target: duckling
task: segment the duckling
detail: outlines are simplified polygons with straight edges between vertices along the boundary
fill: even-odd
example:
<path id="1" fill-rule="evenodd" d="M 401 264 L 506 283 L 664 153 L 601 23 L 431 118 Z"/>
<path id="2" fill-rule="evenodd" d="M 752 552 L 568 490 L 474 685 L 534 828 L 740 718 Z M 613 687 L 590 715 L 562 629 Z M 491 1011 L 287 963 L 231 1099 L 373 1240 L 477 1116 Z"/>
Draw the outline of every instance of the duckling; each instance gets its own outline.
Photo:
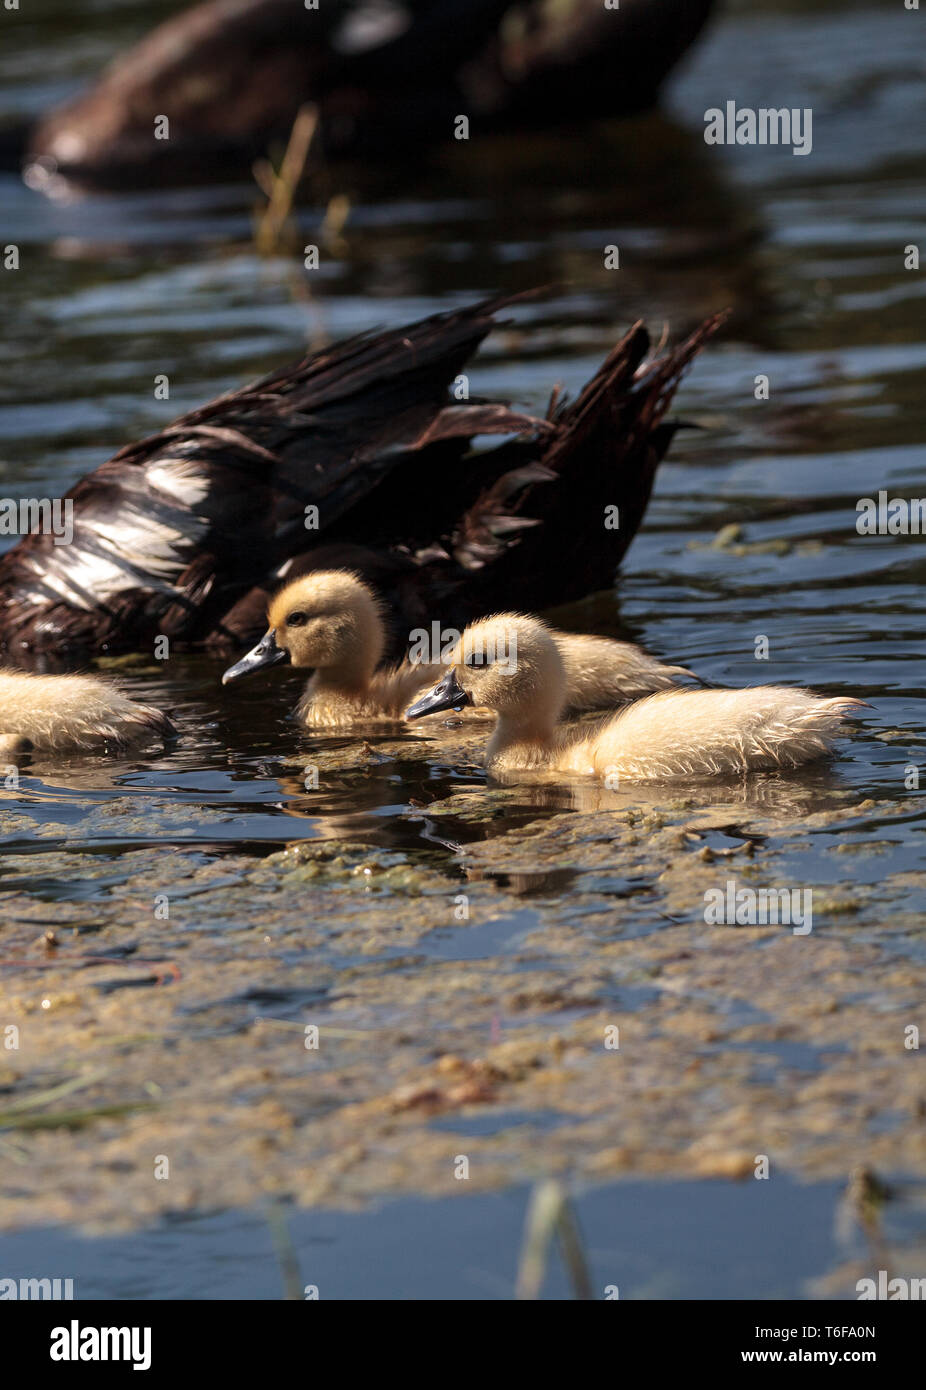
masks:
<path id="1" fill-rule="evenodd" d="M 592 731 L 556 728 L 566 697 L 566 674 L 553 635 L 541 620 L 516 614 L 503 614 L 480 621 L 466 630 L 450 658 L 450 669 L 435 689 L 408 708 L 407 719 L 473 703 L 495 709 L 499 719 L 488 747 L 486 765 L 493 775 L 570 773 L 606 779 L 610 785 L 622 779 L 641 781 L 701 777 L 796 766 L 826 755 L 840 730 L 843 717 L 864 703 L 847 697 L 821 698 L 808 691 L 772 686 L 738 690 L 664 690 L 631 704 Z"/>
<path id="2" fill-rule="evenodd" d="M 296 667 L 311 667 L 315 670 L 297 710 L 297 717 L 311 727 L 335 727 L 373 720 L 402 721 L 408 701 L 438 680 L 445 669 L 440 663 L 414 663 L 407 660 L 396 665 L 380 667 L 387 639 L 382 607 L 373 590 L 351 571 L 321 571 L 294 580 L 277 594 L 268 608 L 268 630 L 259 645 L 224 673 L 223 684 L 237 681 L 261 669 L 286 661 Z M 574 712 L 614 706 L 656 690 L 670 687 L 677 677 L 691 675 L 684 667 L 665 666 L 633 644 L 594 636 L 550 631 L 565 672 L 565 707 Z"/>
<path id="3" fill-rule="evenodd" d="M 285 662 L 299 668 L 315 668 L 296 711 L 298 719 L 312 727 L 341 727 L 360 722 L 387 720 L 401 722 L 405 708 L 414 695 L 437 679 L 442 669 L 439 664 L 405 662 L 381 668 L 385 644 L 385 627 L 380 600 L 357 574 L 337 571 L 320 571 L 291 582 L 271 600 L 267 614 L 268 630 L 256 647 L 223 673 L 223 685 L 237 681 L 259 670 Z"/>
<path id="4" fill-rule="evenodd" d="M 0 673 L 0 754 L 8 756 L 30 751 L 54 753 L 125 750 L 167 740 L 176 732 L 168 717 L 155 708 L 135 702 L 104 681 L 94 677 L 78 675 L 39 675 L 3 669 Z"/>
<path id="5" fill-rule="evenodd" d="M 74 521 L 69 545 L 47 531 L 26 536 L 0 558 L 0 648 L 14 665 L 31 667 L 38 655 L 64 669 L 99 653 L 148 650 L 160 635 L 176 647 L 204 646 L 227 656 L 255 642 L 263 629 L 268 593 L 307 568 L 358 568 L 381 589 L 405 631 L 418 627 L 436 608 L 457 631 L 493 602 L 506 608 L 550 606 L 607 587 L 642 519 L 657 468 L 675 431 L 663 418 L 683 372 L 723 319 L 716 315 L 676 348 L 647 361 L 649 336 L 639 323 L 622 339 L 574 403 L 558 402 L 544 420 L 497 403 L 454 399 L 452 385 L 508 300 L 503 297 L 323 350 L 180 418 L 164 430 L 127 448 L 78 483 L 64 499 Z M 495 448 L 471 452 L 474 436 L 507 435 Z M 620 528 L 605 527 L 606 509 L 617 507 Z"/>
<path id="6" fill-rule="evenodd" d="M 319 143 L 326 159 L 343 157 L 399 163 L 419 160 L 426 145 L 451 138 L 457 112 L 470 112 L 474 135 L 632 113 L 653 104 L 663 80 L 702 29 L 714 0 L 630 0 L 608 7 L 595 0 L 384 0 L 330 0 L 310 6 L 287 0 L 209 0 L 170 17 L 114 62 L 91 89 L 53 109 L 30 135 L 26 177 L 31 186 L 53 192 L 65 178 L 88 187 L 106 187 L 247 174 L 254 158 L 288 135 L 299 108 L 310 101 L 319 113 Z M 157 121 L 166 112 L 172 121 L 169 142 L 151 138 Z"/>

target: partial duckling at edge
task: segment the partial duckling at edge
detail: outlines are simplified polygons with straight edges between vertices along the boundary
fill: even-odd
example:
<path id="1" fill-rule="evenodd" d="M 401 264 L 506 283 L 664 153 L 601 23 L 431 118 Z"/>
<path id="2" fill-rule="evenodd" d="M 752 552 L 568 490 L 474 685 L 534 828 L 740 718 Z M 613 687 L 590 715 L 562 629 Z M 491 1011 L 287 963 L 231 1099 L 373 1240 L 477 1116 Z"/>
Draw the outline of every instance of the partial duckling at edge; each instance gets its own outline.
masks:
<path id="1" fill-rule="evenodd" d="M 351 571 L 318 571 L 291 582 L 269 603 L 268 630 L 259 645 L 224 673 L 223 683 L 235 682 L 263 668 L 285 662 L 299 668 L 315 668 L 298 708 L 297 717 L 310 727 L 342 727 L 369 721 L 403 722 L 409 701 L 438 680 L 447 668 L 442 663 L 415 663 L 407 660 L 392 666 L 380 666 L 387 639 L 382 606 L 375 593 Z M 673 685 L 677 679 L 691 674 L 682 667 L 664 665 L 632 644 L 595 636 L 561 633 L 548 629 L 564 671 L 563 707 L 574 713 L 612 707 Z"/>
<path id="2" fill-rule="evenodd" d="M 542 621 L 513 613 L 484 619 L 466 629 L 442 681 L 407 710 L 408 720 L 474 703 L 497 711 L 498 720 L 487 750 L 486 767 L 498 777 L 520 773 L 573 774 L 617 781 L 672 780 L 795 767 L 826 755 L 841 731 L 844 717 L 865 703 L 849 697 L 822 698 L 806 690 L 772 686 L 733 690 L 665 690 L 639 700 L 592 730 L 556 727 L 566 701 L 566 674 L 553 635 Z"/>
<path id="3" fill-rule="evenodd" d="M 103 680 L 85 675 L 39 675 L 15 671 L 0 671 L 0 755 L 9 756 L 34 751 L 46 753 L 106 752 L 123 751 L 168 741 L 176 732 L 168 717 L 157 709 L 133 701 Z"/>

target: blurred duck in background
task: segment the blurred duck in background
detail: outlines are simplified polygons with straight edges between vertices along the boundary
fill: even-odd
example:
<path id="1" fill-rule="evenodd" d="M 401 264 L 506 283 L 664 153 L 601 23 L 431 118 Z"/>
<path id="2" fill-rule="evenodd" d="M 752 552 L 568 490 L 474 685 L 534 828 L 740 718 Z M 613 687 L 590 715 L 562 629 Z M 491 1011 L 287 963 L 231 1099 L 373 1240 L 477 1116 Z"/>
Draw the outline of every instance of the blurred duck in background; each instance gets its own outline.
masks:
<path id="1" fill-rule="evenodd" d="M 288 135 L 301 106 L 312 102 L 319 114 L 318 153 L 323 157 L 415 161 L 424 148 L 453 139 L 459 116 L 469 120 L 468 138 L 499 132 L 574 126 L 587 119 L 626 115 L 652 106 L 667 75 L 700 33 L 714 0 L 548 0 L 325 0 L 310 7 L 302 0 L 210 0 L 173 16 L 114 62 L 91 89 L 53 110 L 37 123 L 28 142 L 27 179 L 34 188 L 65 179 L 88 187 L 181 182 L 248 171 L 251 160 Z"/>

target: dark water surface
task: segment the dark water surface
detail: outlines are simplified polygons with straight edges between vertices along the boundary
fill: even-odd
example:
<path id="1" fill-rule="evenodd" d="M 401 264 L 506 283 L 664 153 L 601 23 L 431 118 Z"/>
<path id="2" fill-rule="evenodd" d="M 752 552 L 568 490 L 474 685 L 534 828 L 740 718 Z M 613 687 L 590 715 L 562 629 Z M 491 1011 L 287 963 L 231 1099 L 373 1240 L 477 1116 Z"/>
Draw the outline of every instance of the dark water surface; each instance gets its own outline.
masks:
<path id="1" fill-rule="evenodd" d="M 472 375 L 473 390 L 542 409 L 554 380 L 576 390 L 633 318 L 679 335 L 708 312 L 733 305 L 730 330 L 700 358 L 678 397 L 677 412 L 702 428 L 681 433 L 661 471 L 645 527 L 626 559 L 615 590 L 556 617 L 575 626 L 629 637 L 718 683 L 793 682 L 864 698 L 873 705 L 833 768 L 801 779 L 800 802 L 806 816 L 846 799 L 863 807 L 851 829 L 818 827 L 789 860 L 796 882 L 866 881 L 892 914 L 920 915 L 926 907 L 926 768 L 923 715 L 925 537 L 859 537 L 855 525 L 858 498 L 926 494 L 926 273 L 904 269 L 904 246 L 926 243 L 926 53 L 922 17 L 897 4 L 730 5 L 673 83 L 663 114 L 591 132 L 450 151 L 420 175 L 333 173 L 317 207 L 302 208 L 300 241 L 315 239 L 329 193 L 348 192 L 352 206 L 341 244 L 324 252 L 308 298 L 289 258 L 259 259 L 251 241 L 252 185 L 52 201 L 1 175 L 2 241 L 20 245 L 21 271 L 2 274 L 4 332 L 0 338 L 0 490 L 6 495 L 56 495 L 128 440 L 319 342 L 378 325 L 389 326 L 499 290 L 553 283 L 563 286 L 487 344 Z M 413 806 L 481 781 L 479 771 L 455 769 L 422 739 L 420 759 L 345 770 L 309 799 L 282 766 L 296 752 L 345 744 L 301 736 L 287 718 L 300 684 L 291 674 L 228 693 L 218 683 L 222 665 L 199 656 L 122 674 L 129 689 L 171 711 L 183 731 L 177 750 L 150 762 L 25 769 L 20 790 L 2 790 L 3 879 L 51 904 L 96 903 L 133 877 L 126 853 L 151 844 L 190 845 L 206 864 L 232 851 L 257 857 L 294 839 L 336 836 L 348 814 L 352 840 L 411 853 L 435 851 L 434 828 Z M 804 1241 L 775 1251 L 740 1284 L 736 1252 L 716 1250 L 712 1274 L 698 1253 L 714 1220 L 738 1223 L 722 1184 L 706 1183 L 697 1219 L 658 1235 L 664 1196 L 642 1183 L 635 1199 L 650 1219 L 622 1227 L 628 1246 L 648 1252 L 628 1281 L 654 1296 L 758 1296 L 803 1290 L 831 1259 L 806 1247 L 831 1218 L 829 1186 L 813 1219 L 814 1188 L 781 1207 L 781 1221 Z M 74 89 L 163 9 L 129 0 L 72 7 L 59 2 L 3 18 L 0 113 L 32 113 Z M 813 106 L 813 154 L 803 159 L 786 150 L 704 146 L 703 111 L 731 99 L 748 106 Z M 366 1236 L 412 1269 L 402 1296 L 428 1288 L 428 1255 L 401 1245 L 416 1205 L 404 1199 L 401 1220 L 379 1217 Z M 453 1278 L 457 1296 L 496 1296 L 514 1257 L 474 1243 L 468 1259 L 491 1275 Z M 107 863 L 102 878 L 29 869 L 29 856 L 91 850 Z M 206 1246 L 201 1279 L 232 1298 L 247 1290 L 221 1274 L 235 1237 L 227 1225 Z M 505 935 L 478 926 L 450 960 L 505 952 Z M 900 959 L 922 965 L 922 940 L 913 929 L 891 939 Z M 487 835 L 515 829 L 536 812 L 502 805 Z M 567 908 L 577 879 L 543 885 L 548 912 Z M 362 1217 L 347 1219 L 329 1239 L 363 1250 Z M 340 1294 L 370 1297 L 377 1281 L 330 1274 Z M 877 858 L 837 858 L 847 839 L 880 841 Z M 170 1293 L 160 1277 L 134 1284 L 126 1265 L 124 1291 L 135 1296 Z M 107 808 L 130 799 L 127 833 L 115 838 Z M 620 245 L 621 270 L 602 269 L 602 247 Z M 154 401 L 154 377 L 167 373 L 171 401 Z M 115 1292 L 89 1254 L 93 1290 Z M 753 398 L 756 374 L 769 376 L 770 400 Z M 769 661 L 753 657 L 757 636 L 769 639 Z M 731 523 L 743 529 L 724 544 L 711 543 Z M 636 904 L 639 884 L 611 886 Z M 918 764 L 924 792 L 904 785 Z M 571 807 L 566 789 L 547 809 Z"/>
<path id="2" fill-rule="evenodd" d="M 617 1289 L 619 1298 L 743 1299 L 793 1296 L 795 1274 L 807 1282 L 823 1276 L 840 1251 L 836 1234 L 839 1193 L 834 1184 L 799 1185 L 785 1180 L 759 1209 L 743 1187 L 720 1182 L 643 1184 L 632 1181 L 579 1195 L 575 1209 L 587 1241 L 590 1268 L 596 1287 Z M 504 1193 L 446 1199 L 425 1205 L 406 1199 L 387 1203 L 373 1215 L 322 1211 L 289 1216 L 289 1235 L 304 1285 L 314 1284 L 323 1297 L 345 1299 L 509 1299 L 516 1274 L 528 1192 L 515 1188 Z M 104 1239 L 95 1244 L 45 1230 L 11 1238 L 5 1243 L 5 1275 L 19 1279 L 33 1277 L 35 1267 L 51 1270 L 88 1268 L 74 1290 L 76 1298 L 279 1298 L 283 1291 L 271 1223 L 255 1214 L 229 1213 L 175 1222 L 128 1240 Z M 571 1289 L 564 1271 L 552 1264 L 542 1291 L 545 1298 L 569 1298 Z M 684 1268 L 678 1264 L 679 1247 L 685 1250 Z"/>

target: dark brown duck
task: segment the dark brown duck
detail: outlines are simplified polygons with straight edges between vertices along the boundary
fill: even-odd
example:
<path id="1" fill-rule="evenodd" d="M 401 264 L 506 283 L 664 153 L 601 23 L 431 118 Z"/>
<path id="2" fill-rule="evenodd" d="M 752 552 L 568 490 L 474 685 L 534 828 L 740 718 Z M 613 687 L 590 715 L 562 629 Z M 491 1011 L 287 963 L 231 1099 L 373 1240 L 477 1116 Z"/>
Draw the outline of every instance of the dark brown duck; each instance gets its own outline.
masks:
<path id="1" fill-rule="evenodd" d="M 675 430 L 664 418 L 683 371 L 720 322 L 712 318 L 679 346 L 648 361 L 649 337 L 640 323 L 627 332 L 574 403 L 556 403 L 542 420 L 500 404 L 454 398 L 453 384 L 508 299 L 430 317 L 403 329 L 357 338 L 309 356 L 182 417 L 161 432 L 123 449 L 72 489 L 73 540 L 60 546 L 50 534 L 29 534 L 0 559 L 0 647 L 7 661 L 27 666 L 65 666 L 96 653 L 148 649 L 160 634 L 182 645 L 235 653 L 262 633 L 268 597 L 282 582 L 312 570 L 350 567 L 374 585 L 396 613 L 397 629 L 421 626 L 437 616 L 455 626 L 500 607 L 535 611 L 608 585 L 644 514 L 655 473 Z M 470 451 L 474 436 L 507 435 L 495 447 Z M 604 527 L 605 507 L 619 507 L 620 529 Z"/>
<path id="2" fill-rule="evenodd" d="M 419 158 L 422 147 L 452 138 L 456 116 L 467 114 L 472 135 L 566 124 L 641 110 L 654 103 L 664 79 L 701 30 L 714 0 L 622 0 L 619 7 L 607 8 L 602 0 L 328 0 L 311 10 L 300 0 L 210 0 L 170 18 L 114 63 L 91 89 L 49 113 L 36 127 L 29 145 L 30 181 L 37 186 L 54 174 L 90 185 L 197 179 L 236 168 L 244 173 L 251 159 L 288 133 L 300 105 L 315 102 L 320 116 L 319 147 L 327 157 Z M 155 139 L 155 118 L 169 118 L 169 139 Z"/>

